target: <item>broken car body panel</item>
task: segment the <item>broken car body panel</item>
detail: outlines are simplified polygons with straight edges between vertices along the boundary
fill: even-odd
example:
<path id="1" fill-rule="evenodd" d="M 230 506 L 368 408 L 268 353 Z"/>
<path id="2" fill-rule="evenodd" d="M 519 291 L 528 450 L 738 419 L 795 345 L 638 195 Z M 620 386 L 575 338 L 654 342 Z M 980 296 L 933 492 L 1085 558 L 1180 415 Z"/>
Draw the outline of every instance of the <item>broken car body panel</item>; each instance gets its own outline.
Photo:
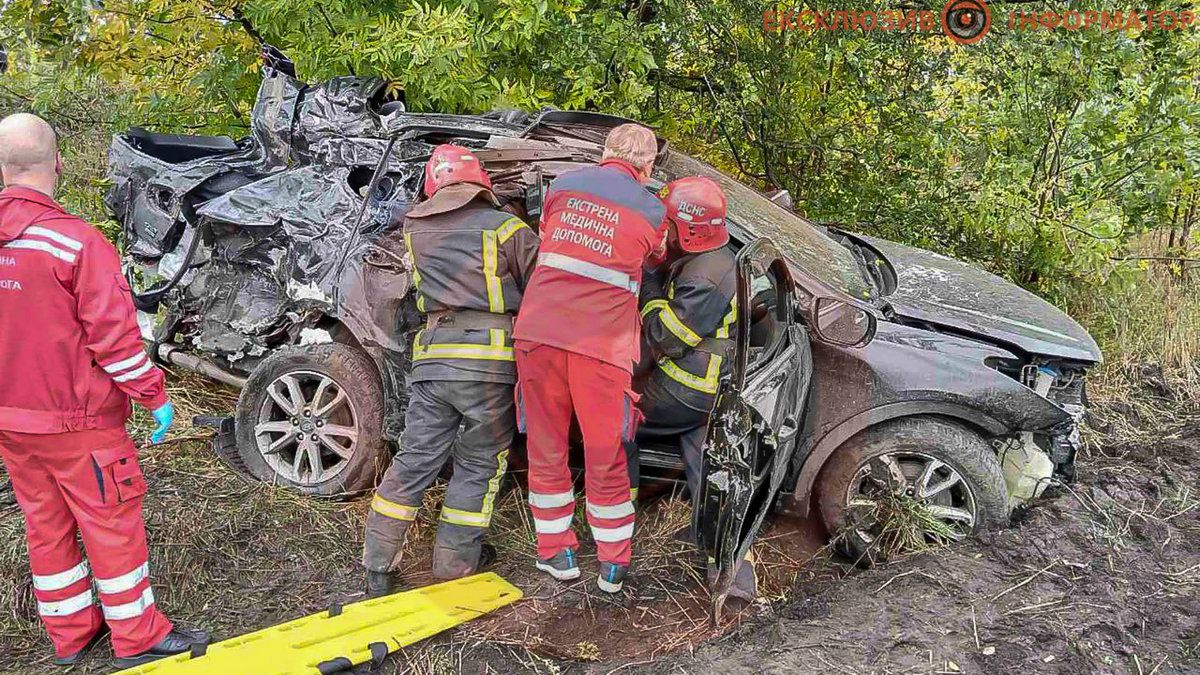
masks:
<path id="1" fill-rule="evenodd" d="M 109 160 L 114 181 L 107 203 L 124 228 L 128 266 L 166 290 L 140 302 L 150 309 L 163 299 L 155 341 L 242 378 L 271 350 L 317 335 L 363 348 L 376 361 L 388 395 L 389 424 L 402 416 L 409 331 L 419 320 L 410 301 L 410 267 L 397 223 L 419 195 L 421 166 L 434 144 L 455 141 L 473 149 L 488 168 L 501 203 L 536 223 L 545 186 L 553 176 L 599 159 L 606 130 L 621 119 L 590 113 L 545 112 L 536 118 L 515 110 L 472 116 L 409 113 L 391 101 L 378 78 L 341 78 L 309 86 L 282 72 L 268 70 L 253 112 L 251 137 L 240 141 L 124 135 L 115 138 Z M 737 249 L 768 236 L 787 260 L 800 292 L 856 299 L 879 320 L 876 340 L 860 350 L 813 342 L 810 405 L 802 409 L 802 397 L 773 397 L 772 380 L 747 379 L 736 395 L 751 421 L 744 428 L 730 422 L 709 450 L 731 459 L 769 447 L 789 414 L 795 427 L 793 450 L 772 457 L 790 457 L 782 484 L 791 511 L 807 512 L 810 489 L 821 464 L 843 440 L 879 421 L 910 415 L 944 415 L 964 420 L 988 439 L 1034 433 L 1048 454 L 1059 450 L 1066 467 L 1081 403 L 1082 371 L 1100 358 L 1089 336 L 1065 315 L 1024 291 L 968 266 L 907 247 L 866 239 L 895 268 L 896 289 L 882 287 L 865 273 L 851 246 L 711 167 L 661 144 L 652 187 L 683 175 L 713 175 L 728 193 L 732 246 Z M 983 298 L 1031 329 L 960 310 Z M 795 402 L 782 420 L 758 409 L 769 400 Z M 375 191 L 366 190 L 390 139 L 395 143 Z M 746 506 L 741 523 L 758 521 L 762 503 Z M 1052 377 L 1047 396 L 1034 392 L 1033 380 Z M 740 535 L 716 557 L 724 559 L 748 540 Z M 778 487 L 773 466 L 768 493 Z M 1073 339 L 1049 340 L 1053 332 Z"/>

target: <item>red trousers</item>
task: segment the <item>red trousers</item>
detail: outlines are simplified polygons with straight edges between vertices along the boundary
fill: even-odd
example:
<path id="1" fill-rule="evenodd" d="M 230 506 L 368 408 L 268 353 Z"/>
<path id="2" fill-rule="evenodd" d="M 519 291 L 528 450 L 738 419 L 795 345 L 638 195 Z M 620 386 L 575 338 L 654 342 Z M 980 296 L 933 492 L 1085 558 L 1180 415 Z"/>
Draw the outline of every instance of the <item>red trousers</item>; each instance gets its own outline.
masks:
<path id="1" fill-rule="evenodd" d="M 0 430 L 0 453 L 13 485 L 15 496 L 25 516 L 30 564 L 38 609 L 59 657 L 79 652 L 100 628 L 102 619 L 111 627 L 114 653 L 119 657 L 132 656 L 158 643 L 173 626 L 156 608 L 148 574 L 146 537 L 141 511 L 146 485 L 137 458 L 137 450 L 123 428 L 51 434 L 24 434 Z M 79 533 L 91 565 L 84 561 L 75 537 Z M 100 607 L 94 605 L 93 576 Z"/>
<path id="2" fill-rule="evenodd" d="M 631 499 L 627 461 L 622 441 L 634 432 L 636 409 L 628 371 L 587 356 L 536 343 L 518 340 L 515 344 L 519 381 L 517 394 L 520 416 L 527 432 L 529 500 L 536 531 L 539 557 L 547 560 L 565 549 L 577 547 L 578 541 L 571 527 L 575 504 L 572 480 L 568 463 L 568 438 L 573 413 L 577 417 L 583 437 L 585 456 L 586 511 L 600 561 L 628 565 L 631 559 L 631 541 L 634 525 L 634 505 Z"/>

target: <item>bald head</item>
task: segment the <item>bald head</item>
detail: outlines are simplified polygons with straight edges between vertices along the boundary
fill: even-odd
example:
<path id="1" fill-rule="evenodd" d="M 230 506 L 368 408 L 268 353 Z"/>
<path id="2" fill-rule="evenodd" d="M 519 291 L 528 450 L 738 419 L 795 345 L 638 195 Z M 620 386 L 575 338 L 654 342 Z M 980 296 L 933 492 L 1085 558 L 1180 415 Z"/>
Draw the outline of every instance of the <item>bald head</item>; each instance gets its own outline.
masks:
<path id="1" fill-rule="evenodd" d="M 0 172 L 6 185 L 21 184 L 41 189 L 48 181 L 52 189 L 58 173 L 58 160 L 57 137 L 51 126 L 38 116 L 26 113 L 17 113 L 0 120 Z"/>

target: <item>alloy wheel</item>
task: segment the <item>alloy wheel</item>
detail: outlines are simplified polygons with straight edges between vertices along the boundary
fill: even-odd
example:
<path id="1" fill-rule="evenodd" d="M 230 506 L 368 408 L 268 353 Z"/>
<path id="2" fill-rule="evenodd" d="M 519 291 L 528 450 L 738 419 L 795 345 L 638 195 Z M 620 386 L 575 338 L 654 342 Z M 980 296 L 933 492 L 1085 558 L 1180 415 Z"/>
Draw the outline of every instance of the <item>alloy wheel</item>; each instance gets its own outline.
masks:
<path id="1" fill-rule="evenodd" d="M 353 402 L 342 386 L 326 374 L 308 371 L 296 371 L 283 374 L 269 384 L 259 412 L 254 431 L 257 448 L 270 468 L 281 477 L 301 485 L 314 485 L 335 477 L 345 468 L 356 450 L 358 439 L 358 416 Z"/>
<path id="2" fill-rule="evenodd" d="M 873 543 L 881 530 L 880 513 L 898 503 L 919 515 L 911 520 L 920 527 L 927 544 L 943 544 L 960 540 L 970 535 L 978 519 L 976 500 L 971 487 L 958 470 L 934 456 L 919 452 L 895 451 L 873 457 L 860 466 L 847 490 L 846 499 L 847 520 L 856 536 L 865 544 Z"/>

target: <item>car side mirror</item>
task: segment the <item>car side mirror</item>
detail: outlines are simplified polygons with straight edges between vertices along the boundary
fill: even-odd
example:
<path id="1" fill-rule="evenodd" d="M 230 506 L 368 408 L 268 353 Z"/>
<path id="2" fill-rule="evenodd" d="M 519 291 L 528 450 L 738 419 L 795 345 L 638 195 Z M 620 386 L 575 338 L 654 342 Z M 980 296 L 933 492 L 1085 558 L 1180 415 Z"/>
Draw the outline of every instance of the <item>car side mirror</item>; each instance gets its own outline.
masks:
<path id="1" fill-rule="evenodd" d="M 823 296 L 815 298 L 811 306 L 811 315 L 810 328 L 817 338 L 825 342 L 846 347 L 863 347 L 873 339 L 876 329 L 876 317 L 863 308 L 832 298 Z"/>

